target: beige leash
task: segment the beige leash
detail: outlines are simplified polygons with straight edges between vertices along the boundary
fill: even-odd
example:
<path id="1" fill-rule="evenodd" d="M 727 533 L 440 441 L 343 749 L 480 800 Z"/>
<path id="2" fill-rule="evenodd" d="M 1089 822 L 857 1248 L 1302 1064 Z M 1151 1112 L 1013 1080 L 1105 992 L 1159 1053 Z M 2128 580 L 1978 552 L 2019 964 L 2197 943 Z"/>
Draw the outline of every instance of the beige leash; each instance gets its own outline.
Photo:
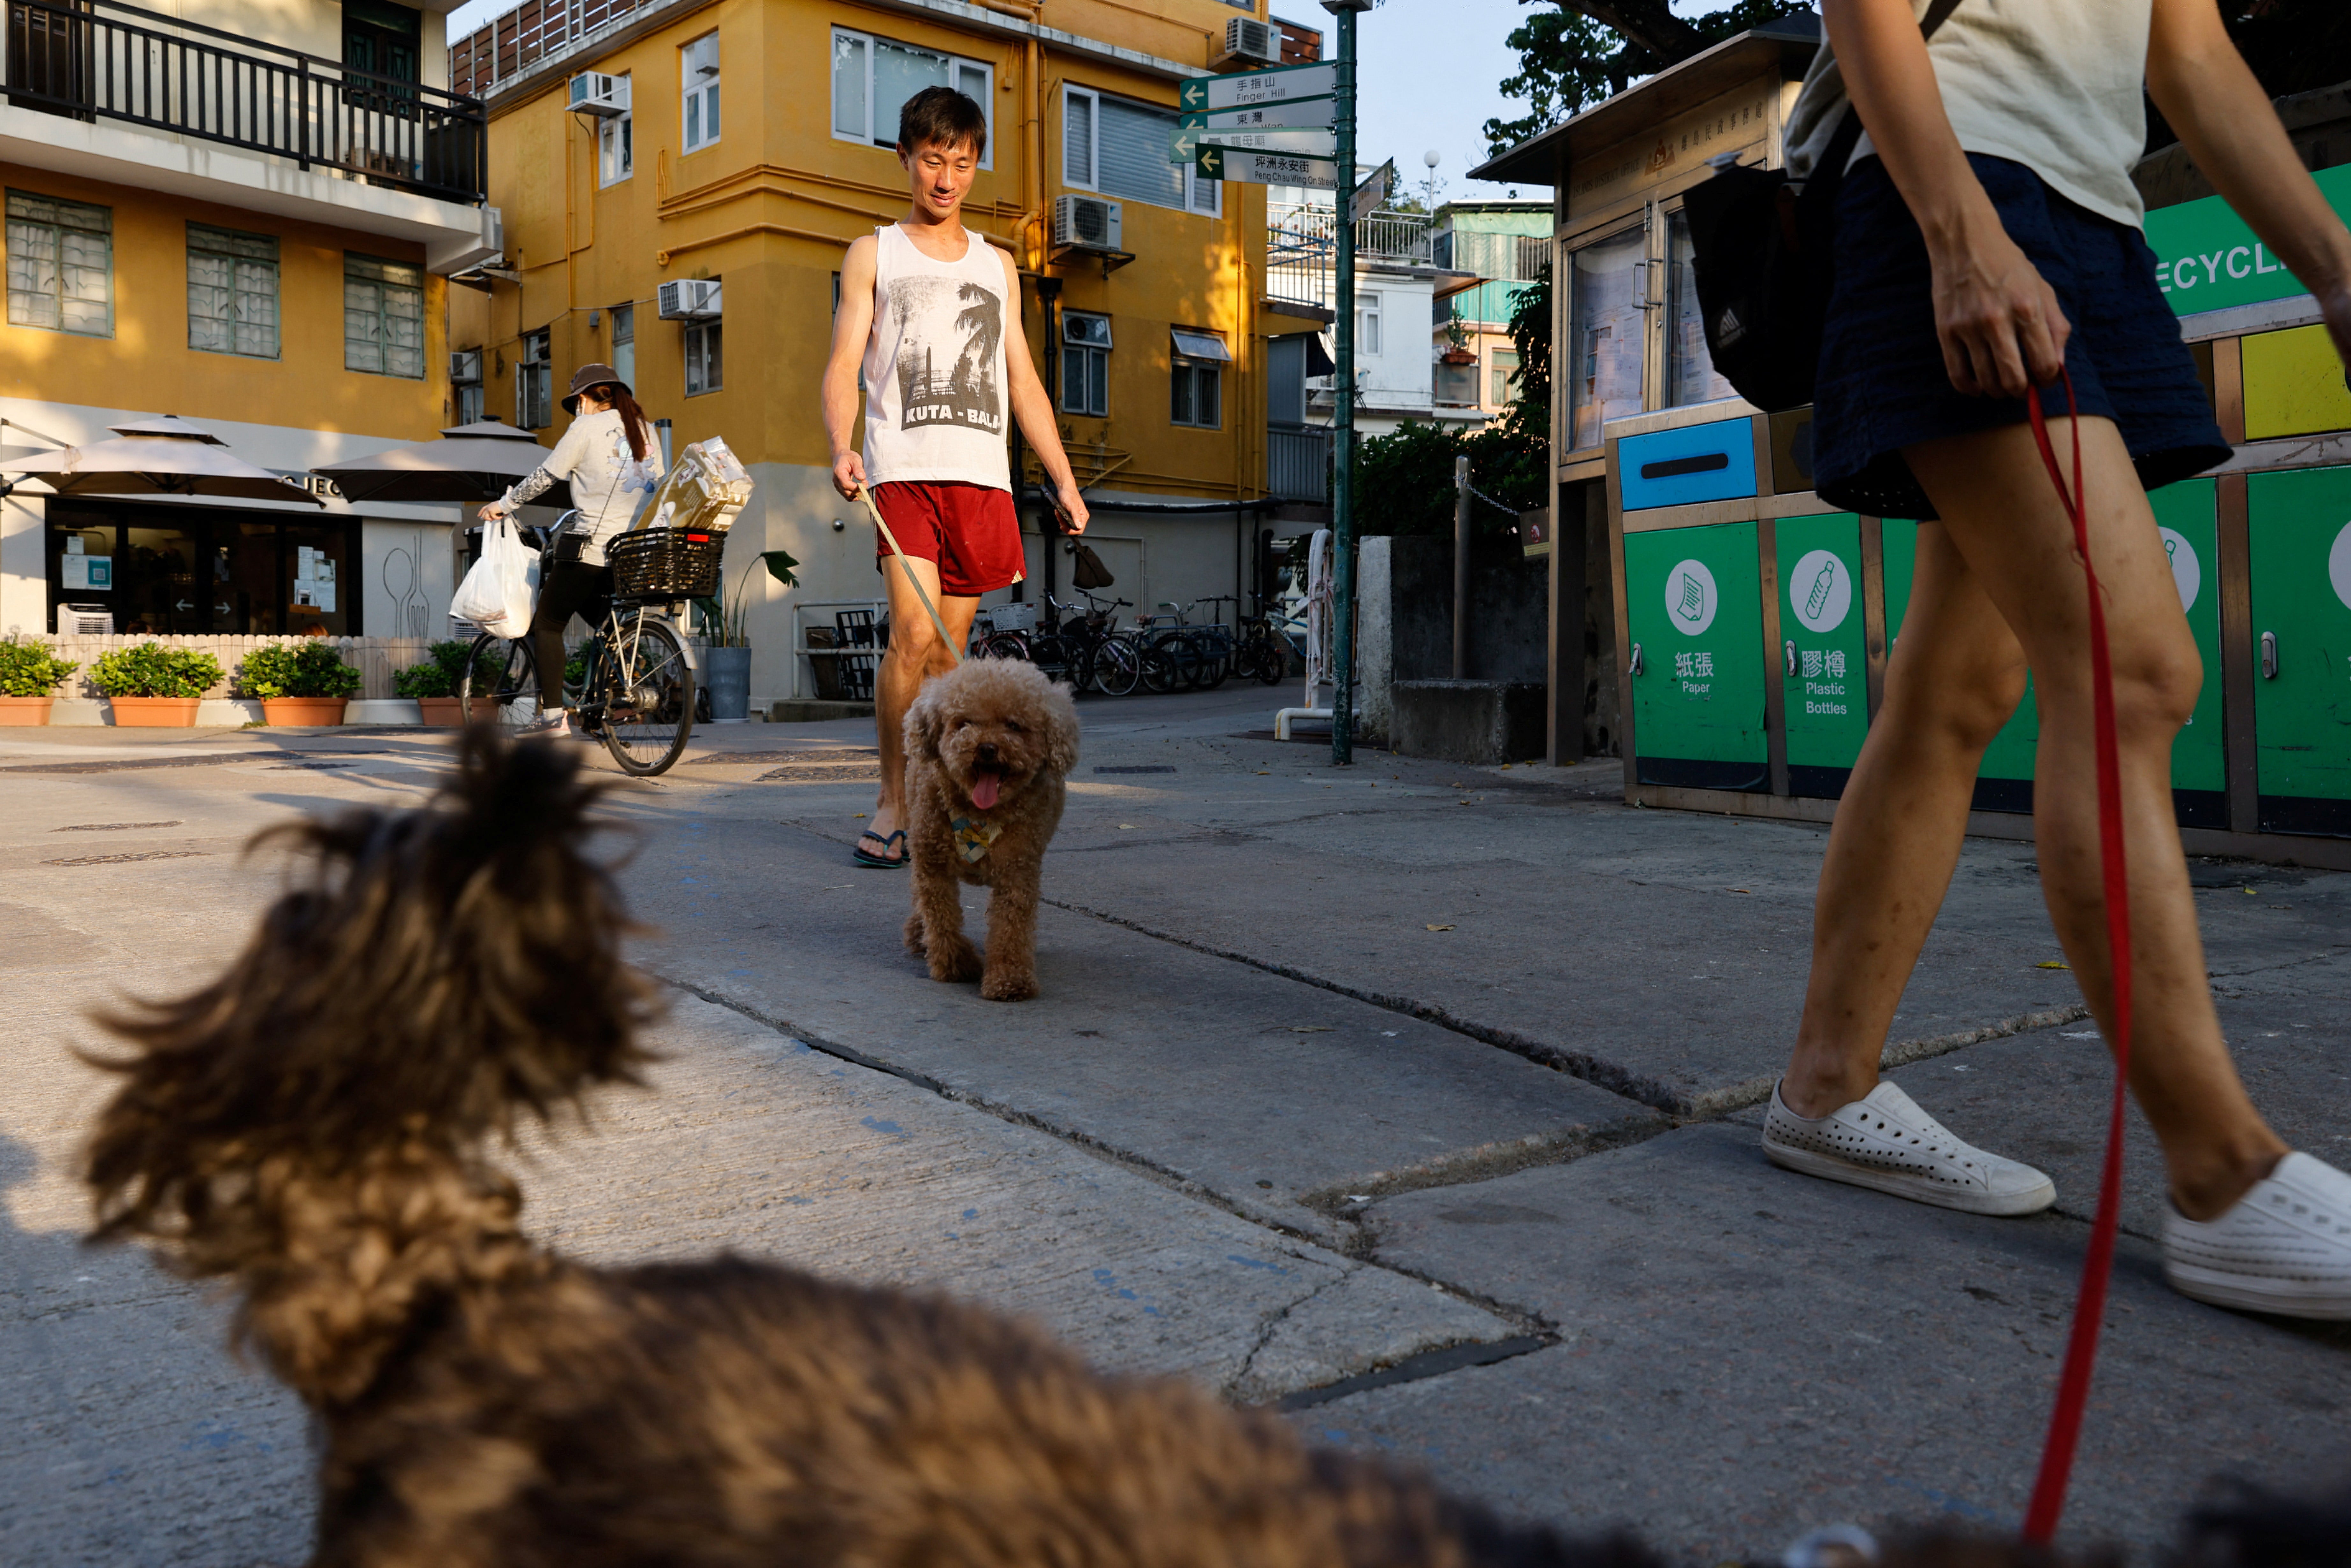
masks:
<path id="1" fill-rule="evenodd" d="M 907 562 L 907 559 L 872 498 L 869 489 L 861 484 L 857 492 L 892 551 L 897 558 L 909 583 L 913 587 L 933 623 L 941 645 L 947 648 L 956 664 L 963 662 L 963 650 L 955 646 L 931 598 Z"/>

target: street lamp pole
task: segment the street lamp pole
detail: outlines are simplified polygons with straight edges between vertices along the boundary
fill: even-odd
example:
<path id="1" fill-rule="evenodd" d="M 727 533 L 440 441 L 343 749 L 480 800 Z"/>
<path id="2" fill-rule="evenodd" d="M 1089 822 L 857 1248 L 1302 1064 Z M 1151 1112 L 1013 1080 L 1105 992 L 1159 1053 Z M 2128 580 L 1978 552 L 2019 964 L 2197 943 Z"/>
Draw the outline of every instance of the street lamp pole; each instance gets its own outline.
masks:
<path id="1" fill-rule="evenodd" d="M 1333 533 L 1336 560 L 1332 613 L 1333 692 L 1332 759 L 1334 767 L 1352 764 L 1354 672 L 1355 545 L 1353 499 L 1354 368 L 1354 262 L 1353 204 L 1356 155 L 1356 19 L 1359 13 L 1372 8 L 1379 0 L 1321 0 L 1324 9 L 1336 17 L 1338 43 L 1333 108 L 1337 176 L 1333 193 L 1337 236 L 1336 258 L 1333 453 Z"/>

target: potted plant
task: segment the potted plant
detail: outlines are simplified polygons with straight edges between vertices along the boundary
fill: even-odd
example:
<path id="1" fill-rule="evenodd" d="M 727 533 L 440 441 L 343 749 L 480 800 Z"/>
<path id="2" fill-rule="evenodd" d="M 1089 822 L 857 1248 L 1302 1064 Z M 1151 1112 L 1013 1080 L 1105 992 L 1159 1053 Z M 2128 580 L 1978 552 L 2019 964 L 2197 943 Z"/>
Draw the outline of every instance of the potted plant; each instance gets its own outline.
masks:
<path id="1" fill-rule="evenodd" d="M 748 591 L 758 572 L 756 567 L 747 569 L 739 577 L 731 609 L 715 596 L 694 601 L 705 647 L 700 653 L 698 675 L 708 702 L 707 722 L 736 723 L 747 721 L 751 654 L 747 635 Z M 797 586 L 795 558 L 783 549 L 764 551 L 758 559 L 771 576 L 788 589 Z"/>
<path id="2" fill-rule="evenodd" d="M 125 727 L 193 727 L 204 692 L 222 681 L 225 672 L 213 654 L 190 649 L 167 647 L 153 641 L 102 654 L 91 666 L 90 682 L 110 702 L 115 725 Z"/>
<path id="3" fill-rule="evenodd" d="M 57 660 L 45 643 L 25 642 L 15 636 L 0 642 L 0 725 L 47 725 L 57 687 L 80 666 L 77 663 Z"/>
<path id="4" fill-rule="evenodd" d="M 392 679 L 397 695 L 418 701 L 424 726 L 452 727 L 462 724 L 461 701 L 457 694 L 472 643 L 465 641 L 448 640 L 430 643 L 427 662 L 394 673 Z"/>
<path id="5" fill-rule="evenodd" d="M 240 664 L 240 682 L 247 695 L 262 701 L 266 723 L 275 726 L 335 726 L 343 724 L 347 702 L 362 689 L 361 674 L 342 661 L 340 652 L 324 639 L 306 639 L 300 645 L 277 644 L 256 649 Z"/>

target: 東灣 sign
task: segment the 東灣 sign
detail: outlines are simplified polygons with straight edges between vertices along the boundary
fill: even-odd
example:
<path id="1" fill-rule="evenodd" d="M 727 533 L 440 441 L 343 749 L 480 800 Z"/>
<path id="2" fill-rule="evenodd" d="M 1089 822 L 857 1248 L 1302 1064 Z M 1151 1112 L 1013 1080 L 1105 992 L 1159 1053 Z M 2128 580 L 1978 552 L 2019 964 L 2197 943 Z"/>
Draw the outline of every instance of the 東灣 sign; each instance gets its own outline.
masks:
<path id="1" fill-rule="evenodd" d="M 2307 293 L 2307 289 L 2260 242 L 2241 218 L 2218 195 L 2149 212 L 2146 218 L 2146 237 L 2158 256 L 2158 281 L 2176 314 L 2186 315 L 2265 302 Z M 2351 213 L 2351 164 L 2319 172 L 2313 177 L 2337 214 Z"/>

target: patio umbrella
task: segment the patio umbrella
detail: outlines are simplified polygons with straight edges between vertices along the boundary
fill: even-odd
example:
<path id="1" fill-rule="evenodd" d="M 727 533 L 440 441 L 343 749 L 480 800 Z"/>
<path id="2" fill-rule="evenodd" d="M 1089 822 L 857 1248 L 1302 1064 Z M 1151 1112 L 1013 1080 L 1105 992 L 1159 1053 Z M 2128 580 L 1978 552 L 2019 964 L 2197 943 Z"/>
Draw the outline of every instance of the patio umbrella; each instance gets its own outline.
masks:
<path id="1" fill-rule="evenodd" d="M 323 507 L 324 502 L 284 476 L 235 456 L 216 436 L 192 422 L 170 415 L 110 427 L 118 438 L 30 455 L 0 458 L 0 470 L 44 481 L 58 495 L 204 494 L 278 501 L 301 501 Z"/>
<path id="2" fill-rule="evenodd" d="M 542 463 L 549 453 L 529 432 L 498 421 L 487 420 L 443 430 L 442 438 L 316 469 L 320 476 L 334 480 L 350 502 L 478 503 L 493 500 Z M 568 482 L 559 480 L 533 501 L 537 505 L 564 508 L 572 505 Z"/>

